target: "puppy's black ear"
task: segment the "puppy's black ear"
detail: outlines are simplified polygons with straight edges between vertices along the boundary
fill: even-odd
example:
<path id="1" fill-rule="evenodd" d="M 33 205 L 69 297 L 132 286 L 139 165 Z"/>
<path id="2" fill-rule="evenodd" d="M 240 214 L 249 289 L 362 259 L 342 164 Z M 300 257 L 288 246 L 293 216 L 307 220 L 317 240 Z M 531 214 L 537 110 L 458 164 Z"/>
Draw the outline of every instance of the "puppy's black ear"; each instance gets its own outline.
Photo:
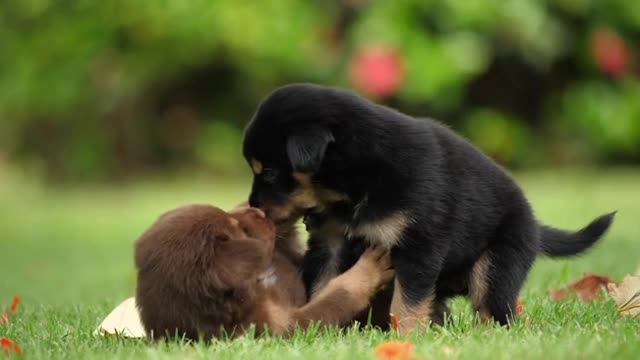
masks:
<path id="1" fill-rule="evenodd" d="M 314 173 L 319 169 L 325 154 L 328 145 L 334 141 L 334 137 L 328 129 L 318 126 L 312 126 L 303 128 L 295 129 L 291 132 L 287 140 L 287 153 L 293 169 L 295 172 L 308 173 Z"/>

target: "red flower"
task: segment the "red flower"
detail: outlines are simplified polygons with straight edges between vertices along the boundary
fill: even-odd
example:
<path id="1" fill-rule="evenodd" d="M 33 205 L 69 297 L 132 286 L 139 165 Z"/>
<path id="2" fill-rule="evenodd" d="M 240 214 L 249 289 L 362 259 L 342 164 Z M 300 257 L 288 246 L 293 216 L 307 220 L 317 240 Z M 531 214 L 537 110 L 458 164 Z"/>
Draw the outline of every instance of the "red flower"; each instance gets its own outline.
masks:
<path id="1" fill-rule="evenodd" d="M 7 338 L 2 337 L 4 338 L 0 338 L 0 347 L 8 354 L 14 350 L 18 355 L 22 355 L 22 350 L 18 344 Z M 0 316 L 0 325 L 7 325 L 11 316 L 17 309 L 17 307 L 20 301 L 20 298 L 17 294 L 14 298 L 9 312 L 5 313 Z"/>
<path id="2" fill-rule="evenodd" d="M 0 316 L 0 325 L 4 325 L 8 324 L 9 319 L 14 312 L 15 312 L 20 301 L 20 297 L 17 295 L 15 295 L 13 301 L 13 302 L 10 308 L 10 311 L 5 313 Z"/>
<path id="3" fill-rule="evenodd" d="M 18 355 L 22 355 L 22 350 L 19 345 L 10 340 L 6 338 L 1 338 L 0 341 L 0 345 L 4 351 L 8 354 L 12 351 L 15 351 Z"/>
<path id="4" fill-rule="evenodd" d="M 412 358 L 413 344 L 409 342 L 392 341 L 388 341 L 377 346 L 375 351 L 378 359 L 383 360 L 388 360 L 393 359 L 404 360 Z"/>
<path id="5" fill-rule="evenodd" d="M 376 46 L 363 49 L 355 53 L 350 62 L 349 69 L 349 74 L 352 84 L 360 91 L 370 96 L 383 98 L 393 95 L 401 86 L 405 77 L 405 69 L 404 58 L 397 51 L 385 46 Z"/>
<path id="6" fill-rule="evenodd" d="M 595 62 L 601 71 L 612 77 L 617 77 L 621 75 L 627 70 L 630 60 L 630 52 L 623 38 L 618 34 L 612 30 L 600 27 L 591 34 L 591 45 L 593 57 Z"/>
<path id="7" fill-rule="evenodd" d="M 16 311 L 17 307 L 20 302 L 20 298 L 19 295 L 15 295 L 10 309 L 12 313 Z"/>

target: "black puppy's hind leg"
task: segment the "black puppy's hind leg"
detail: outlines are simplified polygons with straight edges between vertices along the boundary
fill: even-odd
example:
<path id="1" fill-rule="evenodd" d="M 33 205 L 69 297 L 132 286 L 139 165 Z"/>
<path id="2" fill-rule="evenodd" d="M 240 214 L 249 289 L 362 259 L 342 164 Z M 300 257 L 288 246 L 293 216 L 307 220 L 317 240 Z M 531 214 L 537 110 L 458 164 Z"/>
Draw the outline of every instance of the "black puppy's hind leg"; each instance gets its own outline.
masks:
<path id="1" fill-rule="evenodd" d="M 537 226 L 529 214 L 522 216 L 512 216 L 505 219 L 492 239 L 488 249 L 476 262 L 471 271 L 469 281 L 469 292 L 473 306 L 483 320 L 493 319 L 502 325 L 507 325 L 515 310 L 518 296 L 536 256 Z"/>
<path id="2" fill-rule="evenodd" d="M 436 280 L 440 272 L 442 259 L 440 257 L 417 252 L 399 248 L 395 248 L 392 252 L 392 260 L 394 265 L 396 277 L 391 305 L 391 311 L 399 320 L 399 330 L 403 335 L 417 329 L 424 329 L 433 321 L 436 308 L 436 298 L 435 288 Z"/>

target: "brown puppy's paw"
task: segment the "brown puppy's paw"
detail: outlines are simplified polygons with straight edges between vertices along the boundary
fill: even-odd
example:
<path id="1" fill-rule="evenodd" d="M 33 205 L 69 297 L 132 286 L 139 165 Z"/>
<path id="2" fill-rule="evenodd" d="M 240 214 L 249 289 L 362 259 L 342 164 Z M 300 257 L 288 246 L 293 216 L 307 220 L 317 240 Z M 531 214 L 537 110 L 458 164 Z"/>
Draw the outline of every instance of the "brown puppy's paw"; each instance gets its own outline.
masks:
<path id="1" fill-rule="evenodd" d="M 380 248 L 371 247 L 366 250 L 354 266 L 342 275 L 332 281 L 341 282 L 341 285 L 351 293 L 356 301 L 361 302 L 364 306 L 368 305 L 370 298 L 384 285 L 390 282 L 393 278 L 394 272 L 388 252 Z"/>
<path id="2" fill-rule="evenodd" d="M 357 271 L 357 276 L 362 276 L 364 281 L 371 283 L 375 290 L 390 282 L 394 276 L 394 272 L 389 252 L 379 247 L 370 247 L 363 253 L 353 269 Z"/>

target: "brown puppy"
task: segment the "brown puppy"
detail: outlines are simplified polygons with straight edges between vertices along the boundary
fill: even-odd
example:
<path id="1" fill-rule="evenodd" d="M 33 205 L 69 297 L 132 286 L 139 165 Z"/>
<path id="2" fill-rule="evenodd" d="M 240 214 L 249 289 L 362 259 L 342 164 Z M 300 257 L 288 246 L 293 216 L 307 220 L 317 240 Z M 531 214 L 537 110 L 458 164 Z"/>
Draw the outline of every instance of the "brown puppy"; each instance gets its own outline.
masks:
<path id="1" fill-rule="evenodd" d="M 165 213 L 137 242 L 135 248 L 135 260 L 138 273 L 137 300 L 143 325 L 151 337 L 182 336 L 192 339 L 218 337 L 224 335 L 238 336 L 254 324 L 258 333 L 263 333 L 268 327 L 270 334 L 287 335 L 298 325 L 304 328 L 315 321 L 330 326 L 339 326 L 347 323 L 359 312 L 366 308 L 370 298 L 381 285 L 389 281 L 393 276 L 388 255 L 380 250 L 368 249 L 353 268 L 328 282 L 309 303 L 305 303 L 305 289 L 298 271 L 299 252 L 290 248 L 297 243 L 289 237 L 283 237 L 276 247 L 276 229 L 260 210 L 244 207 L 230 213 L 208 205 L 188 205 Z M 292 229 L 278 232 L 282 235 Z"/>

